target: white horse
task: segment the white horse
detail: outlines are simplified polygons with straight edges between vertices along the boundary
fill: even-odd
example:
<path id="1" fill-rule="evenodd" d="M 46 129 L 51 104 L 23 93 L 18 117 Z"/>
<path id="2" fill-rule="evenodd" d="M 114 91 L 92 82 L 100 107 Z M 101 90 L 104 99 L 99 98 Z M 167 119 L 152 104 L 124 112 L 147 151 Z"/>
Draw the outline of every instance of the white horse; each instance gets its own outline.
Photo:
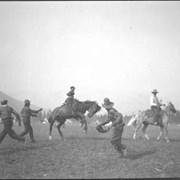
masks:
<path id="1" fill-rule="evenodd" d="M 147 109 L 146 111 L 138 111 L 138 113 L 133 115 L 128 124 L 127 125 L 127 126 L 131 126 L 131 125 L 135 128 L 135 132 L 133 136 L 133 139 L 136 139 L 136 136 L 137 132 L 141 126 L 143 126 L 142 131 L 144 134 L 147 140 L 149 140 L 149 138 L 147 134 L 146 135 L 146 130 L 149 124 L 150 125 L 155 125 L 152 122 L 152 116 L 150 117 L 148 117 L 146 113 Z M 168 132 L 168 126 L 170 118 L 170 114 L 171 112 L 176 113 L 176 110 L 174 106 L 171 102 L 168 102 L 164 109 L 163 111 L 162 109 L 162 116 L 161 114 L 162 119 L 161 123 L 160 123 L 155 126 L 160 126 L 160 131 L 161 129 L 159 136 L 158 135 L 157 140 L 159 140 L 164 130 L 165 134 L 165 138 L 168 143 L 169 141 L 169 140 L 167 136 Z"/>

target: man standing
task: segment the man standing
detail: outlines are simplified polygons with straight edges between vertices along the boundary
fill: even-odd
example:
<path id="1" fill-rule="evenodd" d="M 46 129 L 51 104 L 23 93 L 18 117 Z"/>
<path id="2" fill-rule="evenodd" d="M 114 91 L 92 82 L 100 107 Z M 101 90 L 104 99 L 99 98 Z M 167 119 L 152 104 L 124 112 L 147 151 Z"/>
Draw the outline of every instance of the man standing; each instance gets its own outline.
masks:
<path id="1" fill-rule="evenodd" d="M 101 105 L 107 110 L 108 114 L 108 120 L 100 124 L 100 126 L 107 124 L 110 122 L 112 122 L 111 126 L 110 127 L 113 131 L 112 136 L 111 143 L 114 147 L 121 155 L 120 157 L 122 157 L 126 156 L 126 146 L 121 143 L 122 136 L 123 130 L 125 124 L 123 122 L 123 118 L 122 114 L 118 112 L 115 108 L 113 108 L 114 103 L 112 102 L 107 98 L 104 99 L 104 104 Z"/>
<path id="2" fill-rule="evenodd" d="M 23 118 L 24 130 L 20 135 L 21 136 L 23 136 L 27 134 L 28 132 L 30 137 L 30 138 L 32 142 L 35 142 L 34 135 L 33 136 L 33 131 L 32 127 L 30 123 L 30 117 L 32 116 L 36 116 L 36 113 L 40 112 L 41 110 L 42 112 L 42 108 L 38 110 L 34 110 L 30 109 L 30 101 L 26 99 L 24 102 L 24 106 L 21 112 L 21 114 Z"/>
<path id="3" fill-rule="evenodd" d="M 1 103 L 2 106 L 0 108 L 0 118 L 2 119 L 2 123 L 4 127 L 3 131 L 0 134 L 0 144 L 1 142 L 5 137 L 8 134 L 10 137 L 19 141 L 25 141 L 25 138 L 20 136 L 13 131 L 15 130 L 12 130 L 13 122 L 12 117 L 12 113 L 15 115 L 19 122 L 19 126 L 21 126 L 21 122 L 19 114 L 11 107 L 7 105 L 8 101 L 6 100 L 2 100 Z"/>
<path id="4" fill-rule="evenodd" d="M 161 101 L 159 101 L 157 96 L 156 96 L 158 92 L 155 88 L 152 92 L 153 95 L 150 97 L 150 103 L 151 109 L 153 112 L 154 116 L 153 121 L 154 119 L 154 125 L 157 125 L 159 116 L 159 112 L 161 111 L 161 106 L 165 106 L 166 105 L 159 102 Z"/>

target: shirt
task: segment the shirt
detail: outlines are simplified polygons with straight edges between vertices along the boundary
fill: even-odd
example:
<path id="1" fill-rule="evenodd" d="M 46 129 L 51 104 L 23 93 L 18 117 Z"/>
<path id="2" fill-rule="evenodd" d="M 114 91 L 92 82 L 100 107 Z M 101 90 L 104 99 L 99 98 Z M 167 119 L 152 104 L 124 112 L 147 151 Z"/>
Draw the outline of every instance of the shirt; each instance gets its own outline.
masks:
<path id="1" fill-rule="evenodd" d="M 74 98 L 74 93 L 75 95 L 74 90 L 70 90 L 67 94 L 68 97 L 70 97 Z"/>
<path id="2" fill-rule="evenodd" d="M 11 117 L 12 113 L 19 119 L 19 117 L 17 116 L 19 116 L 17 112 L 11 107 L 7 105 L 5 106 L 1 106 L 0 109 L 0 117 L 2 120 L 7 119 L 11 119 L 12 115 Z"/>
<path id="3" fill-rule="evenodd" d="M 156 106 L 160 105 L 160 103 L 157 97 L 153 95 L 150 97 L 150 106 Z"/>
<path id="4" fill-rule="evenodd" d="M 24 120 L 26 120 L 30 121 L 30 117 L 35 115 L 32 113 L 37 113 L 40 111 L 38 110 L 33 110 L 26 106 L 24 106 L 21 112 L 21 114 Z"/>
<path id="5" fill-rule="evenodd" d="M 115 108 L 112 108 L 108 110 L 108 120 L 105 122 L 101 124 L 104 125 L 110 122 L 111 121 L 112 122 L 112 126 L 114 126 L 118 124 L 121 124 L 123 121 L 123 115 L 116 110 Z"/>

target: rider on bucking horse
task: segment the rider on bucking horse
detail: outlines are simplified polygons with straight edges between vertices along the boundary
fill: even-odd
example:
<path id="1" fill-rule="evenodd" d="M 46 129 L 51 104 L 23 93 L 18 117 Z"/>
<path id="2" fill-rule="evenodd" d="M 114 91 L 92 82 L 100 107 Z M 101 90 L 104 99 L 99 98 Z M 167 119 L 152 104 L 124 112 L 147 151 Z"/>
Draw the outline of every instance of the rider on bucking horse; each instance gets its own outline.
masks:
<path id="1" fill-rule="evenodd" d="M 158 92 L 155 88 L 152 92 L 153 95 L 150 97 L 150 103 L 151 109 L 153 113 L 154 117 L 153 119 L 154 123 L 154 125 L 157 125 L 158 121 L 159 116 L 160 118 L 161 106 L 165 106 L 165 104 L 163 104 L 159 101 L 157 96 L 156 95 Z"/>
<path id="2" fill-rule="evenodd" d="M 70 90 L 67 94 L 68 97 L 67 98 L 65 101 L 65 104 L 67 104 L 67 106 L 71 109 L 73 114 L 75 114 L 75 103 L 76 105 L 74 98 L 75 91 L 74 93 L 75 89 L 75 88 L 76 87 L 72 86 L 71 85 Z"/>
<path id="3" fill-rule="evenodd" d="M 77 111 L 76 104 L 77 104 L 74 98 L 75 92 L 75 88 L 76 87 L 72 86 L 71 85 L 70 90 L 66 95 L 68 96 L 66 100 L 65 99 L 65 104 L 70 108 L 72 115 L 73 116 L 74 116 L 78 115 L 82 117 L 82 119 L 80 119 L 81 125 L 81 126 L 83 125 L 85 120 L 85 116 L 80 112 Z"/>

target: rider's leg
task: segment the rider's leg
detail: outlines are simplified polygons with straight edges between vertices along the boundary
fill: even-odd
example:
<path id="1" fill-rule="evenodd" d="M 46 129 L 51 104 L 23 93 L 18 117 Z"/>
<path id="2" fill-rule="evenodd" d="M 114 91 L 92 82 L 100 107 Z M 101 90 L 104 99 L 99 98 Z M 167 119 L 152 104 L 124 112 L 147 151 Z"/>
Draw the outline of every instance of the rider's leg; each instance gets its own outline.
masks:
<path id="1" fill-rule="evenodd" d="M 154 125 L 157 125 L 158 120 L 159 116 L 159 109 L 158 111 L 157 107 L 152 107 L 152 110 L 154 115 L 153 119 L 154 123 Z"/>

